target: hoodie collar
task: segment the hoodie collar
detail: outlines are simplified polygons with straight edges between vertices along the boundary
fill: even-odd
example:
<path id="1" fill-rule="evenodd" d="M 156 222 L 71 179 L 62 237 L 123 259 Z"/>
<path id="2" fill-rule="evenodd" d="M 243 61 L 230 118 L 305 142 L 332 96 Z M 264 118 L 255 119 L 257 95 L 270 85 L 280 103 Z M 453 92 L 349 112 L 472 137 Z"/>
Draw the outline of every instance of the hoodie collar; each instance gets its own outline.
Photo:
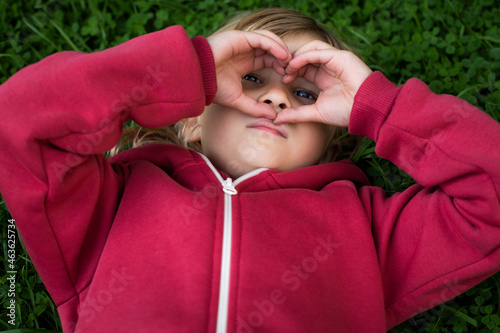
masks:
<path id="1" fill-rule="evenodd" d="M 241 176 L 233 181 L 236 187 L 240 191 L 256 192 L 276 189 L 295 188 L 301 188 L 313 190 L 320 190 L 327 185 L 335 181 L 344 180 L 353 181 L 357 186 L 369 185 L 369 181 L 365 174 L 350 160 L 344 160 L 336 162 L 323 164 L 282 172 L 276 170 L 265 168 L 256 169 Z M 226 174 L 216 168 L 207 157 L 200 153 L 198 153 L 215 176 L 222 183 L 230 177 Z"/>
<path id="2" fill-rule="evenodd" d="M 147 161 L 162 169 L 173 179 L 183 186 L 192 189 L 199 189 L 208 185 L 219 186 L 221 180 L 225 180 L 230 177 L 219 170 L 203 155 L 176 145 L 158 143 L 124 151 L 110 160 L 114 163 L 125 163 L 132 169 L 132 164 Z M 257 192 L 277 189 L 300 188 L 318 191 L 334 181 L 345 180 L 353 182 L 358 186 L 369 185 L 369 181 L 364 173 L 349 160 L 344 160 L 336 162 L 318 165 L 282 172 L 276 170 L 263 168 L 255 170 L 241 177 L 236 186 L 238 192 Z"/>

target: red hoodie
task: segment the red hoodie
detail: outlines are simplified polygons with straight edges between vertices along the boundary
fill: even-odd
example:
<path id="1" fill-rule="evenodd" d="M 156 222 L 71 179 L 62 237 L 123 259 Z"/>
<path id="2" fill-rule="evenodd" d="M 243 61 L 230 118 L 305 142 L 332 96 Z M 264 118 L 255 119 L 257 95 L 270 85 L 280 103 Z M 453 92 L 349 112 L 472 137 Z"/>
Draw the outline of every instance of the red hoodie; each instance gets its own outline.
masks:
<path id="1" fill-rule="evenodd" d="M 348 160 L 283 172 L 260 169 L 233 181 L 217 170 L 200 154 L 167 144 L 153 144 L 123 152 L 108 162 L 101 153 L 118 143 L 123 122 L 131 118 L 142 126 L 159 127 L 200 114 L 215 94 L 215 73 L 210 47 L 201 36 L 191 41 L 181 27 L 172 27 L 97 53 L 62 52 L 20 71 L 0 87 L 0 110 L 3 123 L 0 135 L 0 188 L 31 258 L 58 308 L 65 332 L 215 332 L 295 332 L 383 332 L 415 314 L 443 302 L 468 289 L 500 269 L 500 149 L 500 125 L 484 113 L 456 97 L 434 94 L 416 78 L 397 88 L 380 73 L 373 73 L 363 84 L 356 97 L 350 121 L 350 132 L 375 139 L 377 154 L 394 162 L 420 183 L 388 199 L 381 188 L 369 186 L 366 176 Z"/>

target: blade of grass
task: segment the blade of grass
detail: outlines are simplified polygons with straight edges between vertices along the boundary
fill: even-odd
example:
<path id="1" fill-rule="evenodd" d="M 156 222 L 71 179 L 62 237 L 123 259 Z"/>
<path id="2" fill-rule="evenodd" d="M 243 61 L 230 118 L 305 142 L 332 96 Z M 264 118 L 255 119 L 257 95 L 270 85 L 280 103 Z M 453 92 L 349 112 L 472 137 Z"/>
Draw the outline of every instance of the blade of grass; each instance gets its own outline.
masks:
<path id="1" fill-rule="evenodd" d="M 500 44 L 500 39 L 491 37 L 489 36 L 483 36 L 477 35 L 477 36 L 479 39 L 493 42 L 497 44 Z"/>
<path id="2" fill-rule="evenodd" d="M 80 49 L 75 45 L 64 31 L 54 20 L 50 20 L 50 24 L 54 27 L 56 28 L 63 38 L 69 44 L 72 49 L 76 51 L 80 51 Z"/>
<path id="3" fill-rule="evenodd" d="M 7 328 L 8 328 L 12 326 L 6 323 L 6 322 L 1 319 L 0 320 L 0 324 Z M 7 331 L 3 331 L 1 332 L 5 332 Z"/>
<path id="4" fill-rule="evenodd" d="M 373 158 L 369 161 L 367 161 L 371 166 L 378 170 L 379 173 L 384 183 L 384 189 L 388 189 L 392 191 L 394 191 L 393 185 L 389 183 L 391 182 L 388 182 L 387 178 L 383 169 L 378 162 L 377 159 L 372 157 Z M 390 184 L 391 186 L 388 185 Z"/>
<path id="5" fill-rule="evenodd" d="M 9 57 L 11 58 L 23 60 L 22 57 L 19 56 L 14 54 L 2 53 L 1 55 L 0 53 L 0 58 L 3 57 Z"/>
<path id="6" fill-rule="evenodd" d="M 405 5 L 408 11 L 412 16 L 412 17 L 416 23 L 419 31 L 422 31 L 422 27 L 419 19 L 414 10 L 413 10 L 408 2 L 408 1 L 405 0 Z"/>
<path id="7" fill-rule="evenodd" d="M 27 26 L 41 38 L 46 41 L 53 46 L 56 50 L 60 51 L 60 48 L 53 42 L 42 33 L 27 20 L 26 17 L 23 17 L 22 20 L 26 26 Z"/>
<path id="8" fill-rule="evenodd" d="M 104 21 L 104 17 L 102 13 L 98 8 L 96 4 L 91 0 L 87 0 L 88 7 L 94 16 L 97 17 L 97 20 L 102 39 L 105 42 L 107 42 L 107 37 L 106 30 L 102 23 Z"/>
<path id="9" fill-rule="evenodd" d="M 27 272 L 28 271 L 24 268 L 27 266 L 23 266 L 23 269 L 21 275 L 24 279 L 24 281 L 28 287 L 29 288 L 27 288 L 30 295 L 30 299 L 32 308 L 31 309 L 30 311 L 32 314 L 36 306 L 35 297 L 33 293 L 33 289 L 30 284 Z M 40 328 L 37 317 L 35 316 L 33 316 L 34 321 L 36 328 Z"/>
<path id="10" fill-rule="evenodd" d="M 373 144 L 373 141 L 367 139 L 363 142 L 354 155 L 351 159 L 354 163 L 357 163 L 360 159 L 362 157 L 368 154 L 370 154 L 374 152 L 374 148 L 369 148 L 369 146 Z"/>
<path id="11" fill-rule="evenodd" d="M 445 303 L 445 304 L 440 305 L 445 309 L 452 312 L 455 316 L 467 322 L 477 328 L 478 326 L 476 325 L 478 325 L 476 320 L 461 312 L 449 306 Z"/>
<path id="12" fill-rule="evenodd" d="M 453 5 L 450 0 L 445 1 L 447 4 L 451 9 L 456 18 L 463 24 L 469 33 L 477 39 L 480 43 L 482 45 L 488 48 L 489 48 L 493 47 L 489 43 L 487 39 L 482 39 L 470 26 L 470 25 L 465 22 L 460 14 L 458 13 L 456 9 Z M 483 44 L 483 40 L 485 41 Z"/>

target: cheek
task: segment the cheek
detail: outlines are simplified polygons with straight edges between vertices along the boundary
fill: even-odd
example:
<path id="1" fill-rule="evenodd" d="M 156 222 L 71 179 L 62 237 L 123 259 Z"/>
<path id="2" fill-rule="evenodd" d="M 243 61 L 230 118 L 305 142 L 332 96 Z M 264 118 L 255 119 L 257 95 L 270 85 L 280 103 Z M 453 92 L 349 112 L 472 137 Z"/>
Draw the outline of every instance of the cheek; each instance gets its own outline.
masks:
<path id="1" fill-rule="evenodd" d="M 239 111 L 227 108 L 214 104 L 206 108 L 200 119 L 201 131 L 201 142 L 204 153 L 208 152 L 212 152 L 217 149 L 225 149 L 228 144 L 234 141 L 235 138 L 243 121 Z"/>
<path id="2" fill-rule="evenodd" d="M 304 159 L 313 164 L 317 162 L 323 155 L 332 135 L 332 130 L 327 126 L 322 124 L 310 123 L 300 124 L 303 126 L 298 133 L 299 134 L 297 137 L 299 142 L 296 143 L 300 154 L 302 155 Z"/>
<path id="3" fill-rule="evenodd" d="M 202 144 L 207 144 L 211 138 L 217 137 L 224 133 L 227 130 L 226 127 L 230 127 L 229 124 L 230 123 L 227 110 L 224 108 L 213 104 L 206 108 L 200 119 L 200 123 L 202 131 Z"/>
<path id="4" fill-rule="evenodd" d="M 312 123 L 308 123 L 307 126 L 308 126 L 307 131 L 309 133 L 309 137 L 312 142 L 310 143 L 316 145 L 317 149 L 323 151 L 326 146 L 328 142 L 331 137 L 332 133 L 328 126 L 322 124 Z"/>

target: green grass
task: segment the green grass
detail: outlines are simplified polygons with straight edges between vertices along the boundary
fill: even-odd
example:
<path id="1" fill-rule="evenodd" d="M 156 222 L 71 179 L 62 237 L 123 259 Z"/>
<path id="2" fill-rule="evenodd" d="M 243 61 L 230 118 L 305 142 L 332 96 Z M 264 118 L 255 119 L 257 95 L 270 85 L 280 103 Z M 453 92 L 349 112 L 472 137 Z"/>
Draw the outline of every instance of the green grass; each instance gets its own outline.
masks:
<path id="1" fill-rule="evenodd" d="M 298 9 L 317 18 L 326 24 L 352 46 L 372 69 L 380 70 L 396 83 L 401 84 L 411 77 L 418 77 L 427 83 L 435 93 L 448 93 L 461 97 L 482 109 L 500 121 L 500 8 L 494 0 L 461 1 L 453 0 L 343 0 L 288 0 L 279 2 L 280 6 Z M 173 1 L 47 0 L 1 0 L 0 5 L 0 83 L 22 68 L 55 52 L 65 50 L 96 51 L 118 44 L 136 36 L 176 24 L 183 25 L 190 36 L 210 34 L 232 13 L 238 10 L 248 10 L 279 5 L 261 0 L 223 1 Z M 459 297 L 411 319 L 390 331 L 393 332 L 500 332 L 500 275 L 497 274 Z M 34 332 L 39 329 L 62 331 L 55 307 L 45 290 L 22 245 L 18 243 L 16 251 L 17 285 L 17 319 L 14 327 L 7 324 L 6 307 L 8 302 L 6 276 L 0 276 L 0 329 L 12 332 Z M 354 158 L 371 178 L 374 184 L 383 187 L 389 194 L 405 189 L 414 181 L 391 163 L 375 156 L 372 142 L 368 141 Z M 2 263 L 7 271 L 7 222 L 10 216 L 3 202 L 0 207 Z"/>

